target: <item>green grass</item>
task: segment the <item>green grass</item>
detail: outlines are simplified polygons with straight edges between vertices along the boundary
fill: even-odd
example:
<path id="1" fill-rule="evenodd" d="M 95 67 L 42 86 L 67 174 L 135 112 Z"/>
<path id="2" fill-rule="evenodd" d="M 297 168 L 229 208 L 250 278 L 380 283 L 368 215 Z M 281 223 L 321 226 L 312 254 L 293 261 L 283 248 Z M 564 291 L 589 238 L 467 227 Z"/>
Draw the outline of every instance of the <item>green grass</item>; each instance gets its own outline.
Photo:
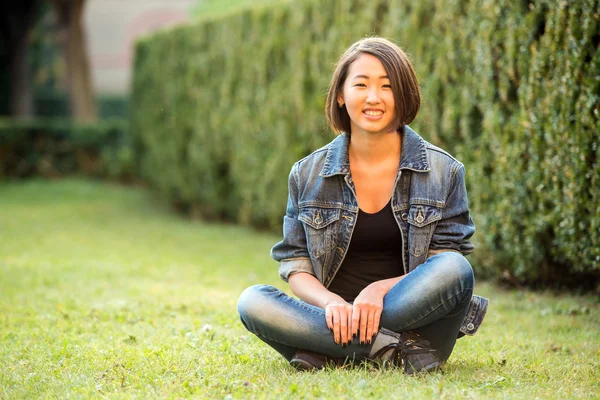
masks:
<path id="1" fill-rule="evenodd" d="M 491 298 L 490 312 L 476 337 L 459 339 L 454 353 L 443 372 L 421 377 L 408 377 L 395 370 L 377 371 L 364 368 L 299 373 L 291 369 L 280 356 L 243 330 L 235 309 L 238 293 L 251 284 L 267 283 L 286 288 L 278 279 L 277 264 L 269 258 L 269 249 L 279 236 L 238 227 L 191 221 L 179 217 L 143 189 L 74 180 L 0 183 L 0 399 L 42 398 L 186 398 L 557 398 L 598 398 L 600 393 L 600 312 L 598 298 L 503 290 L 488 284 L 479 284 L 476 292 Z"/>

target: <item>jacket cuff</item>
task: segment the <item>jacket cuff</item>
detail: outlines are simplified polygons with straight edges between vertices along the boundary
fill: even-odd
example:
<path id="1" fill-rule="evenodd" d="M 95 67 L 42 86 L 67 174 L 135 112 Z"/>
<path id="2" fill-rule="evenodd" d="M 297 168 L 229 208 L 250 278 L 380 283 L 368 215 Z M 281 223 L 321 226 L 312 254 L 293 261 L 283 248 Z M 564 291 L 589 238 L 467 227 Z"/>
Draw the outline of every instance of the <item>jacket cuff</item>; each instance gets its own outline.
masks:
<path id="1" fill-rule="evenodd" d="M 281 260 L 279 268 L 279 273 L 280 277 L 283 281 L 288 282 L 289 276 L 298 273 L 303 272 L 308 273 L 315 276 L 310 258 L 306 257 L 301 258 L 285 259 Z"/>
<path id="2" fill-rule="evenodd" d="M 481 296 L 473 295 L 466 315 L 458 334 L 459 338 L 465 335 L 469 335 L 471 336 L 475 334 L 480 326 L 487 312 L 489 300 Z"/>
<path id="3" fill-rule="evenodd" d="M 459 254 L 463 254 L 461 252 L 453 249 L 433 249 L 429 248 L 427 255 L 427 258 L 432 257 L 432 256 L 446 252 L 454 252 Z"/>

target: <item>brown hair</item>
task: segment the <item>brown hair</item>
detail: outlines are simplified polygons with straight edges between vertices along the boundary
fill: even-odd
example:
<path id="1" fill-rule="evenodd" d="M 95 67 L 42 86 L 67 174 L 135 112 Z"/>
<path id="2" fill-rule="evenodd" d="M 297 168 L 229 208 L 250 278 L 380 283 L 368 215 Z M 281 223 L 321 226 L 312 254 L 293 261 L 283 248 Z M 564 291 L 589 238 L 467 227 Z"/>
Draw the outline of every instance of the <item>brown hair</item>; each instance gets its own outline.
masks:
<path id="1" fill-rule="evenodd" d="M 370 54 L 378 58 L 388 74 L 394 97 L 396 116 L 392 126 L 397 130 L 403 126 L 412 122 L 420 109 L 421 97 L 420 90 L 415 72 L 406 53 L 398 46 L 385 38 L 375 37 L 368 37 L 360 40 L 351 45 L 339 59 L 335 69 L 330 83 L 325 110 L 328 121 L 333 130 L 337 132 L 350 132 L 350 118 L 345 106 L 340 108 L 337 103 L 337 99 L 346 79 L 350 65 L 362 54 Z"/>

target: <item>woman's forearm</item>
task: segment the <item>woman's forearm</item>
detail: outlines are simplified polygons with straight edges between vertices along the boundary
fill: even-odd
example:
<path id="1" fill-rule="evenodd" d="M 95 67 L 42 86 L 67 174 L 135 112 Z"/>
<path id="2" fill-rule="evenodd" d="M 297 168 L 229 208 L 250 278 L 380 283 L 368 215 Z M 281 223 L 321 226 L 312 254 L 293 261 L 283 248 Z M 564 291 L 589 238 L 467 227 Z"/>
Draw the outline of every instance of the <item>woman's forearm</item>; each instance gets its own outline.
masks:
<path id="1" fill-rule="evenodd" d="M 381 291 L 384 295 L 401 280 L 407 275 L 403 275 L 396 277 L 382 280 L 374 282 L 373 283 L 369 285 L 374 287 Z"/>
<path id="2" fill-rule="evenodd" d="M 346 301 L 340 296 L 331 292 L 326 288 L 323 285 L 317 278 L 310 274 L 306 273 L 297 273 L 290 276 L 288 280 L 292 292 L 303 301 L 309 304 L 325 309 L 328 304 L 344 302 Z"/>

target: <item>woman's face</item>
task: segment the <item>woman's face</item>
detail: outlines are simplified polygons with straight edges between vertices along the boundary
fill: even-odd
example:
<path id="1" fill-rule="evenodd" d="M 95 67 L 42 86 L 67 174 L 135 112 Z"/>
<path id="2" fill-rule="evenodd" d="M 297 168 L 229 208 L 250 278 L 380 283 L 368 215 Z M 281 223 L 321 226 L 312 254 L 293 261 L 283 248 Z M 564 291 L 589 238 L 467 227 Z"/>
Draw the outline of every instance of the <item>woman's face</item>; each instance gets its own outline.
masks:
<path id="1" fill-rule="evenodd" d="M 391 125 L 395 118 L 395 106 L 394 97 L 386 70 L 378 58 L 369 54 L 361 54 L 349 67 L 348 74 L 343 86 L 342 92 L 338 97 L 338 104 L 345 104 L 351 121 L 351 135 L 364 133 L 368 134 L 387 133 L 395 130 Z"/>

